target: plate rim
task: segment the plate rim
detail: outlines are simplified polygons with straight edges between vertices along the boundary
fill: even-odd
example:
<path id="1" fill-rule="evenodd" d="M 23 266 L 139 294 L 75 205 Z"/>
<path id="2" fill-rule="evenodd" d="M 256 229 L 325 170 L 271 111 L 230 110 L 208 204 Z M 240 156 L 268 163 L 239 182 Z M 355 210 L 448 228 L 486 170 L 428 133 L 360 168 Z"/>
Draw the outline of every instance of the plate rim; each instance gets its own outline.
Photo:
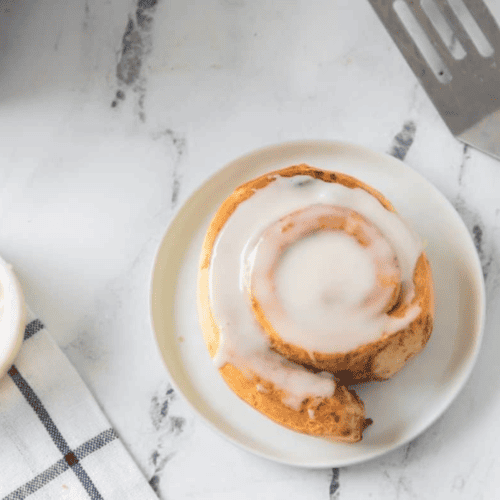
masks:
<path id="1" fill-rule="evenodd" d="M 10 297 L 9 304 L 4 304 L 4 312 L 7 308 L 7 314 L 4 313 L 2 320 L 11 322 L 6 332 L 1 332 L 5 337 L 3 344 L 3 348 L 0 352 L 0 380 L 4 377 L 11 366 L 20 350 L 24 336 L 26 311 L 23 291 L 16 275 L 10 264 L 0 257 L 0 281 L 2 289 L 9 288 L 9 293 L 2 292 L 4 300 Z"/>
<path id="2" fill-rule="evenodd" d="M 402 447 L 426 431 L 446 412 L 466 384 L 476 364 L 483 340 L 486 317 L 486 287 L 479 256 L 467 226 L 453 205 L 443 193 L 420 173 L 402 161 L 386 153 L 373 150 L 360 144 L 340 140 L 318 139 L 302 139 L 269 144 L 249 151 L 229 161 L 204 178 L 200 182 L 175 209 L 168 222 L 156 250 L 149 275 L 149 320 L 153 337 L 171 384 L 199 419 L 223 438 L 243 450 L 271 461 L 301 468 L 315 469 L 347 466 L 367 462 Z M 224 432 L 199 410 L 178 385 L 163 353 L 155 323 L 155 273 L 160 261 L 160 253 L 175 222 L 192 199 L 201 193 L 206 186 L 211 184 L 235 167 L 256 156 L 297 148 L 302 149 L 308 147 L 314 155 L 320 148 L 343 148 L 365 153 L 372 157 L 377 157 L 385 163 L 392 163 L 416 176 L 450 209 L 459 225 L 465 230 L 473 252 L 474 275 L 478 280 L 478 301 L 477 330 L 475 334 L 475 341 L 470 359 L 447 399 L 435 414 L 421 427 L 415 430 L 401 442 L 382 450 L 378 450 L 337 463 L 314 463 L 298 462 L 282 457 L 272 456 L 254 447 L 249 446 Z M 232 183 L 232 190 L 240 184 Z"/>

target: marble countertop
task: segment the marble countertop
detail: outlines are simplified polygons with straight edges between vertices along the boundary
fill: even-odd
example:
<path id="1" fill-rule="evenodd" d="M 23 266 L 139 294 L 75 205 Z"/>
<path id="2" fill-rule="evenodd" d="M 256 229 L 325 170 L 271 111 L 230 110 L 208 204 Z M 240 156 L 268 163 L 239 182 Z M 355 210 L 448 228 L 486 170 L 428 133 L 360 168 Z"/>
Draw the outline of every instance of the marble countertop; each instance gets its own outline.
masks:
<path id="1" fill-rule="evenodd" d="M 498 256 L 500 241 L 500 162 L 454 140 L 367 1 L 346 0 L 274 2 L 263 0 L 98 0 L 34 0 L 0 0 L 0 192 L 0 254 L 14 265 L 29 303 L 80 373 L 154 490 L 161 499 L 389 499 L 487 499 L 496 497 L 500 467 L 500 440 L 495 431 L 500 414 L 499 365 L 500 340 L 495 333 L 500 317 L 500 272 Z M 273 463 L 238 449 L 207 427 L 171 387 L 151 330 L 148 305 L 149 283 L 154 255 L 173 213 L 203 181 L 231 159 L 261 146 L 296 139 L 340 139 L 396 155 L 434 184 L 456 207 L 470 231 L 481 259 L 487 288 L 487 319 L 483 346 L 476 367 L 462 392 L 439 420 L 410 444 L 369 462 L 338 469 L 306 470 Z M 500 7 L 490 2 L 494 15 L 500 20 Z"/>

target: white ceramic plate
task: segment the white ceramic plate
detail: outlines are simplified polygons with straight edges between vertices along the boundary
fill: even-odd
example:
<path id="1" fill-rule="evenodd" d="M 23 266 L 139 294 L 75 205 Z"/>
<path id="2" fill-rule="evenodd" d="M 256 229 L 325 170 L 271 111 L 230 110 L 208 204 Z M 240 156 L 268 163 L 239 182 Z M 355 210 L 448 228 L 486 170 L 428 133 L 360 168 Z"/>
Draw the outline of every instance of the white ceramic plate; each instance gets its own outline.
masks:
<path id="1" fill-rule="evenodd" d="M 25 327 L 25 307 L 24 298 L 21 287 L 12 269 L 11 265 L 6 262 L 0 257 L 0 379 L 4 375 L 11 366 L 21 346 Z"/>
<path id="2" fill-rule="evenodd" d="M 173 384 L 185 397 L 194 410 L 225 437 L 247 450 L 273 460 L 293 465 L 315 468 L 344 466 L 376 457 L 413 439 L 435 421 L 452 402 L 470 374 L 481 343 L 485 309 L 484 283 L 480 263 L 471 238 L 464 224 L 449 202 L 427 181 L 399 160 L 350 144 L 325 141 L 307 141 L 271 146 L 246 155 L 232 162 L 203 184 L 180 209 L 172 221 L 160 245 L 153 270 L 151 288 L 151 315 L 158 344 Z M 434 331 L 426 349 L 391 380 L 362 386 L 357 389 L 365 404 L 366 415 L 375 421 L 365 432 L 361 442 L 349 445 L 303 435 L 281 427 L 246 404 L 230 391 L 213 365 L 203 342 L 196 311 L 196 275 L 201 245 L 208 223 L 221 202 L 239 185 L 265 172 L 305 162 L 315 167 L 343 172 L 354 176 L 381 191 L 393 204 L 398 212 L 409 221 L 423 238 L 435 281 L 436 310 Z"/>

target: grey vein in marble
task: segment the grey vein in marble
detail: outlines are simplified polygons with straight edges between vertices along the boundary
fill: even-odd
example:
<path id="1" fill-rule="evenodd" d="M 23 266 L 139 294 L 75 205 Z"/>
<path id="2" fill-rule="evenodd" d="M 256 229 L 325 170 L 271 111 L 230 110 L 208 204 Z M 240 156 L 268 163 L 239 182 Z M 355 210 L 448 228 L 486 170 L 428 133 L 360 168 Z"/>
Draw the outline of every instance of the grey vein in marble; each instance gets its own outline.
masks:
<path id="1" fill-rule="evenodd" d="M 471 235 L 480 259 L 482 267 L 484 279 L 487 280 L 490 268 L 494 260 L 494 250 L 492 246 L 491 240 L 486 233 L 485 226 L 479 214 L 473 211 L 467 204 L 461 195 L 459 194 L 453 203 L 453 205 L 461 217 L 468 229 Z"/>
<path id="2" fill-rule="evenodd" d="M 176 449 L 172 440 L 182 435 L 185 432 L 187 421 L 184 417 L 171 415 L 171 405 L 176 399 L 176 394 L 173 388 L 168 383 L 166 386 L 162 386 L 152 398 L 150 408 L 150 418 L 154 428 L 159 432 L 156 446 L 150 456 L 150 463 L 153 467 L 153 472 L 149 482 L 151 486 L 159 496 L 160 494 L 160 480 L 163 471 L 168 462 L 176 455 Z"/>
<path id="3" fill-rule="evenodd" d="M 117 77 L 119 81 L 128 86 L 132 85 L 135 81 L 139 78 L 142 64 L 143 46 L 142 38 L 139 31 L 136 27 L 133 19 L 129 18 L 122 40 L 122 54 L 117 67 Z"/>
<path id="4" fill-rule="evenodd" d="M 400 132 L 394 137 L 389 153 L 391 155 L 398 159 L 403 160 L 406 156 L 414 140 L 417 128 L 415 122 L 408 120 L 410 121 L 405 122 Z"/>
<path id="5" fill-rule="evenodd" d="M 464 144 L 463 149 L 462 161 L 459 168 L 459 175 L 458 180 L 459 186 L 462 186 L 463 182 L 463 177 L 466 167 L 467 162 L 470 158 L 470 153 L 468 144 Z"/>
<path id="6" fill-rule="evenodd" d="M 329 488 L 329 500 L 339 500 L 339 490 L 340 486 L 339 481 L 339 468 L 333 468 L 332 471 L 332 476 Z"/>
<path id="7" fill-rule="evenodd" d="M 479 214 L 472 210 L 467 204 L 461 191 L 464 185 L 464 177 L 471 154 L 470 146 L 464 144 L 463 148 L 462 159 L 459 168 L 458 177 L 459 193 L 455 200 L 452 202 L 454 207 L 457 211 L 468 228 L 481 261 L 484 279 L 487 280 L 491 266 L 494 260 L 495 251 L 493 247 L 492 238 L 488 235 L 483 222 Z"/>
<path id="8" fill-rule="evenodd" d="M 142 70 L 145 58 L 152 50 L 152 39 L 150 33 L 152 29 L 154 19 L 154 15 L 158 0 L 138 0 L 136 9 L 134 15 L 130 15 L 122 38 L 121 53 L 119 61 L 116 68 L 116 75 L 119 86 L 121 87 L 116 93 L 115 99 L 111 102 L 111 107 L 116 108 L 120 101 L 125 99 L 124 87 L 131 89 L 137 96 L 138 116 L 141 122 L 145 122 L 146 118 L 144 110 L 144 104 L 146 93 L 146 79 L 143 74 Z"/>
<path id="9" fill-rule="evenodd" d="M 137 6 L 136 15 L 136 19 L 138 24 L 141 28 L 145 30 L 149 30 L 152 24 L 153 18 L 151 14 L 152 10 L 157 4 L 159 0 L 139 0 Z"/>
<path id="10" fill-rule="evenodd" d="M 115 95 L 115 99 L 112 101 L 111 106 L 112 107 L 116 107 L 118 104 L 120 100 L 125 100 L 125 93 L 121 90 L 117 90 L 116 94 Z"/>
<path id="11" fill-rule="evenodd" d="M 408 443 L 405 447 L 404 453 L 403 460 L 402 459 L 403 464 L 406 464 L 410 457 L 417 444 L 418 438 L 416 438 Z"/>
<path id="12" fill-rule="evenodd" d="M 167 129 L 159 133 L 153 135 L 153 140 L 158 140 L 162 138 L 166 138 L 170 147 L 173 148 L 173 159 L 172 182 L 171 204 L 172 208 L 176 205 L 180 191 L 182 178 L 179 167 L 181 161 L 186 152 L 187 146 L 186 140 L 184 136 L 170 129 Z"/>

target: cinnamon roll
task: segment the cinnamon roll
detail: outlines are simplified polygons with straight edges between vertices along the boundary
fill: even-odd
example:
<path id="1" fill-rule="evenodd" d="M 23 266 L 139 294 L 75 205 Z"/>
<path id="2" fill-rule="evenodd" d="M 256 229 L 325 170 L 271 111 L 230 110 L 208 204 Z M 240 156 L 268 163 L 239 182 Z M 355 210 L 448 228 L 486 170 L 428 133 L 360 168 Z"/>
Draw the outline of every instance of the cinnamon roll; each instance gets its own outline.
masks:
<path id="1" fill-rule="evenodd" d="M 236 394 L 262 413 L 283 425 L 300 432 L 351 442 L 361 439 L 363 430 L 371 421 L 365 418 L 363 403 L 349 385 L 359 382 L 387 379 L 399 371 L 407 361 L 424 347 L 431 334 L 433 319 L 433 288 L 430 267 L 419 238 L 398 215 L 388 200 L 371 187 L 345 174 L 323 171 L 303 164 L 267 174 L 238 187 L 217 211 L 209 227 L 202 248 L 198 282 L 198 306 L 201 326 L 208 350 L 225 381 Z"/>

